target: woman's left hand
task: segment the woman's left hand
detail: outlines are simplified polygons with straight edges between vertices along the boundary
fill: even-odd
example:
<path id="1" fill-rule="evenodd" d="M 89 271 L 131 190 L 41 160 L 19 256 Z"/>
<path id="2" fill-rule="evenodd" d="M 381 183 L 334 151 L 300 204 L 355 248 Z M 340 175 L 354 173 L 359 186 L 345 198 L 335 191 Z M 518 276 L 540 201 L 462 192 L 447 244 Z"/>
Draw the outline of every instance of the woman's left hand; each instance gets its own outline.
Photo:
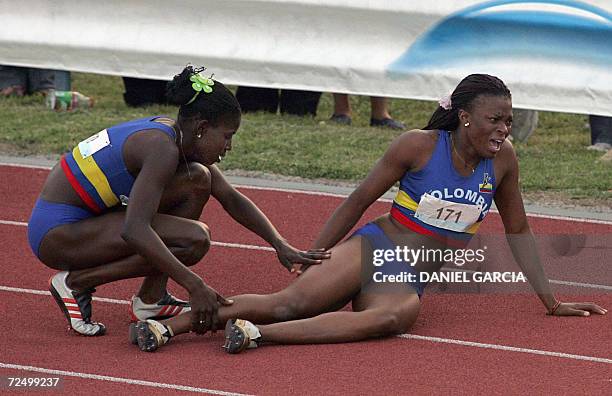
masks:
<path id="1" fill-rule="evenodd" d="M 593 303 L 561 303 L 552 315 L 557 316 L 590 316 L 591 313 L 601 314 L 602 315 L 607 313 L 607 310 Z"/>
<path id="2" fill-rule="evenodd" d="M 284 242 L 277 250 L 277 254 L 280 262 L 286 269 L 292 273 L 296 271 L 295 264 L 311 265 L 317 265 L 322 263 L 322 260 L 329 259 L 332 253 L 324 249 L 311 249 L 307 251 L 301 251 Z"/>

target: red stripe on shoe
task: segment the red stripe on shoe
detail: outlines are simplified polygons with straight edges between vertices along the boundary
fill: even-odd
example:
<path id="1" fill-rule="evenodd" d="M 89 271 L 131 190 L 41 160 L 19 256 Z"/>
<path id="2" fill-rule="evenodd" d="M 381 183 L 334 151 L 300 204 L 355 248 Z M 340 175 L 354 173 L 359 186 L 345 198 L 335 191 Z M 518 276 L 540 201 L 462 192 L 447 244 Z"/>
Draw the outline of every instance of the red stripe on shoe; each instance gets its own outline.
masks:
<path id="1" fill-rule="evenodd" d="M 138 318 L 137 318 L 135 313 L 134 312 L 134 300 L 130 300 L 130 317 L 131 317 L 133 322 L 138 322 Z"/>
<path id="2" fill-rule="evenodd" d="M 99 215 L 102 211 L 98 206 L 91 196 L 86 192 L 75 177 L 66 161 L 65 156 L 62 156 L 60 163 L 63 170 L 69 182 L 75 191 L 90 210 Z"/>
<path id="3" fill-rule="evenodd" d="M 72 318 L 77 319 L 82 319 L 82 316 L 80 314 L 76 314 L 70 313 L 70 315 L 68 315 Z"/>
<path id="4" fill-rule="evenodd" d="M 129 313 L 133 322 L 136 322 L 140 320 L 136 317 L 134 310 L 133 301 L 133 300 L 130 301 L 129 309 Z"/>
<path id="5" fill-rule="evenodd" d="M 64 297 L 66 298 L 62 298 L 62 299 L 64 302 L 76 304 L 76 300 L 72 298 Z"/>
<path id="6" fill-rule="evenodd" d="M 169 306 L 165 305 L 167 306 L 165 306 L 161 309 L 157 315 L 158 316 L 162 316 L 166 314 L 166 311 L 168 311 Z"/>
<path id="7" fill-rule="evenodd" d="M 140 319 L 137 317 L 136 317 L 135 313 L 131 310 L 130 309 L 130 314 L 132 322 L 138 322 Z"/>

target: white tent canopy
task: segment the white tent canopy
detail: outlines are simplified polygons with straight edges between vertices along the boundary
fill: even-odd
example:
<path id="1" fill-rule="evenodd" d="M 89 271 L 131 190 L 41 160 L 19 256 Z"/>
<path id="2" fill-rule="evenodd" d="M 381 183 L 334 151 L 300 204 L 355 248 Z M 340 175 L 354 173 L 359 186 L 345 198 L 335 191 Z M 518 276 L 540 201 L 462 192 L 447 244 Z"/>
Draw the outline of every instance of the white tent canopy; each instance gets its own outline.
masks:
<path id="1" fill-rule="evenodd" d="M 427 2 L 408 0 L 238 0 L 146 0 L 69 1 L 61 0 L 0 0 L 0 64 L 39 67 L 168 80 L 186 64 L 204 65 L 220 80 L 229 84 L 272 87 L 432 100 L 450 92 L 461 78 L 472 72 L 499 75 L 511 89 L 515 107 L 589 114 L 612 115 L 612 0 L 582 2 L 569 0 L 501 1 L 440 0 Z"/>

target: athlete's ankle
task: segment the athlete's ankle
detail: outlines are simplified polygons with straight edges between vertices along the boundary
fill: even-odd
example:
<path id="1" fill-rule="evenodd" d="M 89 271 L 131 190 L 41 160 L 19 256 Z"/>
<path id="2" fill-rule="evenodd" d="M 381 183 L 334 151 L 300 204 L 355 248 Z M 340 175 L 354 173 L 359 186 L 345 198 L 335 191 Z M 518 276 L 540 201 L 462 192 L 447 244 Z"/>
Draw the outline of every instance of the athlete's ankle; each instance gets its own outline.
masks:
<path id="1" fill-rule="evenodd" d="M 157 303 L 168 294 L 167 288 L 163 285 L 159 285 L 155 282 L 152 283 L 147 281 L 150 278 L 145 278 L 145 280 L 138 291 L 136 295 L 143 303 L 148 304 L 155 304 Z"/>
<path id="2" fill-rule="evenodd" d="M 139 292 L 136 296 L 145 304 L 154 304 L 161 300 L 163 296 L 163 294 L 158 295 L 146 292 L 145 293 Z"/>
<path id="3" fill-rule="evenodd" d="M 71 289 L 78 292 L 86 290 L 92 287 L 86 284 L 83 281 L 82 271 L 68 271 L 68 274 L 66 278 L 66 285 Z"/>
<path id="4" fill-rule="evenodd" d="M 257 328 L 259 332 L 259 336 L 256 340 L 258 344 L 260 344 L 266 340 L 265 336 L 266 330 L 267 332 L 268 325 L 256 325 L 256 329 Z"/>
<path id="5" fill-rule="evenodd" d="M 165 327 L 168 331 L 171 337 L 175 336 L 176 335 L 181 334 L 181 332 L 175 332 L 173 327 L 169 324 L 169 320 L 152 320 L 150 321 L 155 321 Z"/>

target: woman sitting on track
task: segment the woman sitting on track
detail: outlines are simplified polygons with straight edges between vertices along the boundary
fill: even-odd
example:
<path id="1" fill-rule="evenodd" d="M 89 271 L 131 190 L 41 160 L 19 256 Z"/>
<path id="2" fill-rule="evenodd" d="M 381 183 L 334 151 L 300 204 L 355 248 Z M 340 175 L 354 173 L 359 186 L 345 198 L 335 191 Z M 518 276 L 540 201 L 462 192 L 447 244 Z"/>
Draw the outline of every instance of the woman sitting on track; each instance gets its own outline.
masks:
<path id="1" fill-rule="evenodd" d="M 241 119 L 240 107 L 234 95 L 221 83 L 200 75 L 201 70 L 188 66 L 168 84 L 168 100 L 180 105 L 177 121 L 163 117 L 150 117 L 113 126 L 81 142 L 52 169 L 33 211 L 28 228 L 29 242 L 34 253 L 46 266 L 61 271 L 50 279 L 50 290 L 74 331 L 82 335 L 95 336 L 105 334 L 105 325 L 91 321 L 91 299 L 95 286 L 123 279 L 146 276 L 138 295 L 132 298 L 131 313 L 136 320 L 162 316 L 168 317 L 191 310 L 194 332 L 204 332 L 216 324 L 218 306 L 231 304 L 187 267 L 199 262 L 210 248 L 209 228 L 198 220 L 210 196 L 214 196 L 234 219 L 262 237 L 274 247 L 282 264 L 290 270 L 294 263 L 318 264 L 330 254 L 322 251 L 299 252 L 285 241 L 266 217 L 251 201 L 232 187 L 215 165 L 231 147 L 232 138 L 239 127 Z M 190 292 L 190 304 L 176 299 L 165 291 L 168 276 Z"/>
<path id="2" fill-rule="evenodd" d="M 372 282 L 372 249 L 392 250 L 403 245 L 410 249 L 464 247 L 490 209 L 494 197 L 505 227 L 506 234 L 519 234 L 508 238 L 516 260 L 550 314 L 587 316 L 591 313 L 603 314 L 607 311 L 592 303 L 562 303 L 555 298 L 537 256 L 535 243 L 527 221 L 518 184 L 519 170 L 513 146 L 506 140 L 511 130 L 512 114 L 511 94 L 503 82 L 495 76 L 469 75 L 460 82 L 449 99 L 441 101 L 425 129 L 407 132 L 398 137 L 362 183 L 331 216 L 314 245 L 318 248 L 331 248 L 332 256 L 321 265 L 311 268 L 285 289 L 271 295 L 244 295 L 233 297 L 234 305 L 219 308 L 220 319 L 227 319 L 225 348 L 232 354 L 265 342 L 292 344 L 349 342 L 406 332 L 416 320 L 424 285 L 417 282 Z M 131 327 L 130 337 L 143 351 L 152 351 L 164 344 L 174 335 L 189 331 L 189 318 L 181 315 L 166 321 L 141 321 Z M 399 180 L 400 190 L 389 213 L 364 226 L 343 243 L 336 245 L 358 221 L 366 209 Z M 381 267 L 384 275 L 438 271 L 443 262 L 418 262 L 414 268 L 406 263 L 391 262 Z M 351 301 L 353 311 L 335 311 Z"/>

